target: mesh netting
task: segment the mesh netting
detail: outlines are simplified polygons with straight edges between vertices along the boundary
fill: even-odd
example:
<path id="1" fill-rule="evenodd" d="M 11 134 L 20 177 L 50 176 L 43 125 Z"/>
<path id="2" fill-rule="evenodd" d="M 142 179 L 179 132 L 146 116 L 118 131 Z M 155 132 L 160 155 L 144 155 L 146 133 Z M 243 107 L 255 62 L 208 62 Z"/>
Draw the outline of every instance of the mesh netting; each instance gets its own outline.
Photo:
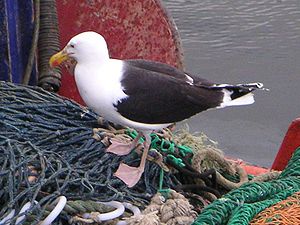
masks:
<path id="1" fill-rule="evenodd" d="M 300 190 L 300 148 L 298 148 L 289 162 L 286 168 L 277 179 L 266 182 L 252 182 L 242 185 L 241 187 L 226 194 L 221 198 L 215 201 L 204 209 L 204 210 L 193 224 L 196 225 L 217 225 L 215 224 L 245 225 L 249 223 L 255 215 L 267 208 L 285 199 L 294 193 Z"/>
<path id="2" fill-rule="evenodd" d="M 247 174 L 239 173 L 234 164 L 227 162 L 222 154 L 205 146 L 203 150 L 198 141 L 192 140 L 194 152 L 182 142 L 176 144 L 157 133 L 151 135 L 152 140 L 151 147 L 158 150 L 162 160 L 158 162 L 147 161 L 144 175 L 134 188 L 129 188 L 120 180 L 113 175 L 121 161 L 133 166 L 138 166 L 140 162 L 139 151 L 133 152 L 126 156 L 118 156 L 105 152 L 107 144 L 107 136 L 111 135 L 111 124 L 99 118 L 96 114 L 72 101 L 36 87 L 21 86 L 0 81 L 0 224 L 10 224 L 37 224 L 47 216 L 53 208 L 53 203 L 61 196 L 65 196 L 68 200 L 64 210 L 53 224 L 68 224 L 75 215 L 81 215 L 85 212 L 107 212 L 112 209 L 95 203 L 99 201 L 127 201 L 143 209 L 148 204 L 152 196 L 159 190 L 163 193 L 169 188 L 181 191 L 188 196 L 198 212 L 202 211 L 202 207 L 215 200 L 212 204 L 208 205 L 193 224 L 248 224 L 255 215 L 300 190 L 300 149 L 296 150 L 286 169 L 280 175 L 267 182 L 252 182 L 241 185 L 249 180 Z M 206 159 L 210 162 L 218 162 L 216 166 L 202 167 Z M 134 131 L 128 129 L 125 136 L 133 138 L 138 134 Z M 162 168 L 167 171 L 171 165 L 178 173 L 163 172 Z M 220 193 L 224 193 L 233 188 L 239 188 L 224 195 L 219 199 Z M 155 159 L 156 155 L 150 151 L 149 157 Z M 219 172 L 224 172 L 224 178 L 220 180 Z M 26 212 L 20 212 L 25 206 L 29 207 Z M 96 137 L 93 128 L 99 128 Z M 226 177 L 233 182 L 230 186 Z M 191 160 L 193 156 L 193 165 Z"/>
<path id="3" fill-rule="evenodd" d="M 144 175 L 137 185 L 133 188 L 129 188 L 120 180 L 113 176 L 121 161 L 133 166 L 138 166 L 140 159 L 135 153 L 122 157 L 111 154 L 105 152 L 105 145 L 100 141 L 96 141 L 93 137 L 93 128 L 97 127 L 108 128 L 108 122 L 99 123 L 97 115 L 72 101 L 65 99 L 36 87 L 26 87 L 0 81 L 0 206 L 0 220 L 6 217 L 14 210 L 16 216 L 26 203 L 31 202 L 31 206 L 26 215 L 25 222 L 29 224 L 36 224 L 47 210 L 47 206 L 59 196 L 64 195 L 68 200 L 86 200 L 109 201 L 114 200 L 130 202 L 142 207 L 149 202 L 151 196 L 157 192 L 161 168 L 155 163 L 147 162 Z M 166 188 L 171 188 L 179 182 L 171 173 L 165 173 L 163 183 Z M 17 216 L 11 218 L 12 223 L 16 222 Z M 60 224 L 63 220 L 59 220 L 56 224 Z M 66 213 L 61 215 L 65 216 L 68 220 Z"/>
<path id="4" fill-rule="evenodd" d="M 300 224 L 300 192 L 297 192 L 292 195 L 285 200 L 281 201 L 257 214 L 250 223 L 250 225 L 264 225 L 262 224 L 269 225 L 285 225 Z"/>

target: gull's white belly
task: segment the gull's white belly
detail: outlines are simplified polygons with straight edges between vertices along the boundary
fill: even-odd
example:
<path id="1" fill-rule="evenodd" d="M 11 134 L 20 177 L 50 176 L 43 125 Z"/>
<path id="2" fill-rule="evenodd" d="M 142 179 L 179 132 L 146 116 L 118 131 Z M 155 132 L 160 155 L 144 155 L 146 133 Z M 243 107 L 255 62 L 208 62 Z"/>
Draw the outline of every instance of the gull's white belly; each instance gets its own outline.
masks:
<path id="1" fill-rule="evenodd" d="M 123 91 L 121 84 L 121 75 L 123 67 L 122 61 L 118 60 L 110 60 L 110 65 L 104 65 L 100 67 L 93 67 L 93 65 L 85 66 L 83 67 L 77 64 L 75 71 L 75 80 L 80 94 L 86 105 L 92 109 L 98 114 L 111 122 L 125 126 L 128 126 L 142 131 L 153 130 L 159 130 L 163 128 L 168 126 L 170 124 L 146 124 L 129 120 L 119 114 L 114 106 L 119 101 L 128 97 Z"/>

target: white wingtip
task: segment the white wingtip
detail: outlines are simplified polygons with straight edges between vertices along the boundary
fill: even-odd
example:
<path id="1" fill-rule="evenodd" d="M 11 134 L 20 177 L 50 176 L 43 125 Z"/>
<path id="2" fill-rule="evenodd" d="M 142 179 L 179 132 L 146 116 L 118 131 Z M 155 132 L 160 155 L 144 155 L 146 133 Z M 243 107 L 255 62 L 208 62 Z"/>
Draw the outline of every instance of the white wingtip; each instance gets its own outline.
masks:
<path id="1" fill-rule="evenodd" d="M 255 102 L 254 98 L 254 94 L 250 92 L 250 93 L 247 94 L 233 100 L 232 101 L 231 96 L 232 92 L 229 91 L 225 89 L 222 91 L 224 92 L 224 96 L 223 101 L 218 108 L 223 108 L 229 106 L 249 105 L 254 103 Z"/>

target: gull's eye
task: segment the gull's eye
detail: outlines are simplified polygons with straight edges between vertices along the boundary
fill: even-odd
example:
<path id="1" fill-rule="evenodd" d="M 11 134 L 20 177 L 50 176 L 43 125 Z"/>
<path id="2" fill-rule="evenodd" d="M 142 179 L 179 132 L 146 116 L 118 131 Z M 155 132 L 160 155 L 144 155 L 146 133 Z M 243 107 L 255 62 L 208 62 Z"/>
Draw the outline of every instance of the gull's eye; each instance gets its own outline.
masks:
<path id="1" fill-rule="evenodd" d="M 71 49 L 72 48 L 75 48 L 75 45 L 74 44 L 70 44 Z"/>

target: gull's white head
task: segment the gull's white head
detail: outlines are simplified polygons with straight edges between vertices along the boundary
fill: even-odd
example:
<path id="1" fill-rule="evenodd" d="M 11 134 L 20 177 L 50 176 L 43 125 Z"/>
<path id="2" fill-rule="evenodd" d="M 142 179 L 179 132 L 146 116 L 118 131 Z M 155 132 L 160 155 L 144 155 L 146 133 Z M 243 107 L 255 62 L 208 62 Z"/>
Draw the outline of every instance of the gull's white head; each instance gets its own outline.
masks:
<path id="1" fill-rule="evenodd" d="M 51 57 L 49 62 L 51 67 L 54 67 L 59 65 L 70 58 L 74 59 L 78 64 L 87 63 L 100 63 L 109 59 L 109 55 L 107 45 L 105 39 L 101 35 L 97 33 L 92 31 L 87 31 L 89 32 L 84 32 L 77 35 L 72 38 L 64 48 L 63 50 L 56 54 Z"/>

